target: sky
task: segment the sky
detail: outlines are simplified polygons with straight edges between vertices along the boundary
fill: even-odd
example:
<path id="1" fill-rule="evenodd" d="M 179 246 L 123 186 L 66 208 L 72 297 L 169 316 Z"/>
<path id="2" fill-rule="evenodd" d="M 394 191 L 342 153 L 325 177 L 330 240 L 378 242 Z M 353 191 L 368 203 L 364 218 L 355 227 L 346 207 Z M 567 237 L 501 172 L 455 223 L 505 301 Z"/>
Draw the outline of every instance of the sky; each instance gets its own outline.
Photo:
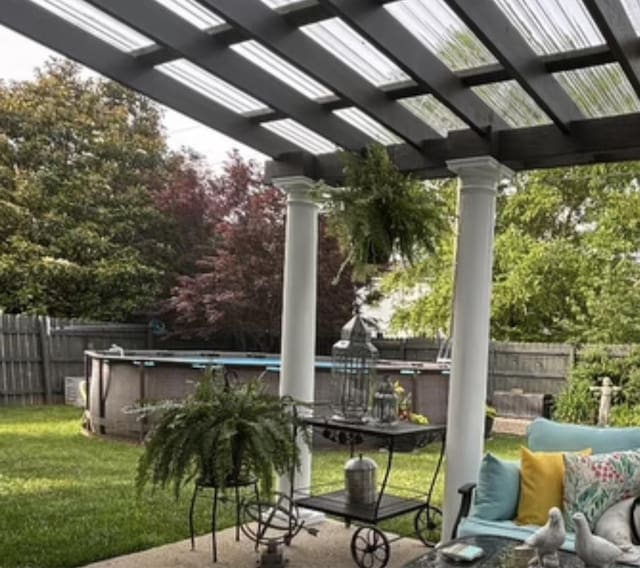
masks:
<path id="1" fill-rule="evenodd" d="M 188 146 L 205 156 L 211 167 L 215 170 L 219 169 L 228 154 L 233 148 L 237 148 L 244 157 L 255 159 L 262 162 L 266 159 L 264 155 L 224 135 L 198 123 L 183 115 L 165 107 L 164 123 L 166 130 L 170 147 L 177 149 L 184 146 Z M 7 81 L 14 80 L 26 80 L 33 77 L 35 68 L 42 65 L 50 56 L 61 56 L 39 44 L 0 25 L 0 79 Z"/>

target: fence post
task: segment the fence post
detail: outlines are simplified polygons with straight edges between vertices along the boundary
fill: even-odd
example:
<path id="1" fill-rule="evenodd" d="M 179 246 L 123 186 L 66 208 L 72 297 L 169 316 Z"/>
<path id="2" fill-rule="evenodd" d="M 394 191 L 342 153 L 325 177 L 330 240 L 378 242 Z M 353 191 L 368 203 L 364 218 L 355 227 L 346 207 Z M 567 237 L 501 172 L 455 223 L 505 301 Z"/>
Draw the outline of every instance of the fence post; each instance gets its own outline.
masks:
<path id="1" fill-rule="evenodd" d="M 573 344 L 569 344 L 569 348 L 568 367 L 566 370 L 566 374 L 565 379 L 568 381 L 572 371 L 575 365 L 576 359 L 576 345 L 572 343 Z"/>
<path id="2" fill-rule="evenodd" d="M 48 316 L 38 316 L 37 321 L 39 334 L 38 335 L 39 339 L 43 380 L 44 385 L 45 404 L 51 404 L 52 402 L 51 362 L 49 344 L 49 339 L 47 331 L 47 324 Z"/>

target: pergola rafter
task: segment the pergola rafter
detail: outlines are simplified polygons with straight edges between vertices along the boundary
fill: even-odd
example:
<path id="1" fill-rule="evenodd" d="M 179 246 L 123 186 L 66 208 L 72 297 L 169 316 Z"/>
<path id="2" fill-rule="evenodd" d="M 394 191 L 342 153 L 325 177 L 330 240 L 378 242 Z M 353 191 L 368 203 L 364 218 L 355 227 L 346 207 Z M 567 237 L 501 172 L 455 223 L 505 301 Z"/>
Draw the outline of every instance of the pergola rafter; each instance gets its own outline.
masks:
<path id="1" fill-rule="evenodd" d="M 640 97 L 640 57 L 638 53 L 637 36 L 630 20 L 622 5 L 608 0 L 583 0 L 586 6 L 608 44 L 612 53 L 624 71 L 636 94 Z"/>
<path id="2" fill-rule="evenodd" d="M 255 97 L 281 113 L 292 118 L 338 145 L 350 150 L 356 150 L 373 142 L 373 140 L 317 103 L 307 98 L 224 45 L 219 44 L 204 32 L 198 30 L 182 19 L 178 18 L 168 9 L 151 0 L 87 0 L 92 4 L 180 55 L 246 92 L 255 93 Z"/>
<path id="3" fill-rule="evenodd" d="M 447 4 L 476 35 L 510 74 L 512 78 L 517 79 L 521 86 L 562 131 L 568 132 L 570 122 L 584 117 L 575 103 L 563 89 L 553 76 L 549 75 L 536 54 L 498 6 L 491 0 L 485 0 L 476 2 L 467 0 L 446 0 Z"/>

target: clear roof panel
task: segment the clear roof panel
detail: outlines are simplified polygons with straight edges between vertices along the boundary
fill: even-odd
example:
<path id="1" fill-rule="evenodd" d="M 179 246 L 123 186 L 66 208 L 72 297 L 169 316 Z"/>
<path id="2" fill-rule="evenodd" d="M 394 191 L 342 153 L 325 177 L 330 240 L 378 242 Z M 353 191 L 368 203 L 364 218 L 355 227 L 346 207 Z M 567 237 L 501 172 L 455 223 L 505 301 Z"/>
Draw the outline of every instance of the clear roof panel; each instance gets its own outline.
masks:
<path id="1" fill-rule="evenodd" d="M 621 67 L 616 63 L 563 72 L 554 75 L 587 117 L 595 118 L 607 116 L 640 112 L 640 104 L 636 95 Z"/>
<path id="2" fill-rule="evenodd" d="M 522 88 L 515 80 L 507 81 L 472 87 L 473 91 L 477 94 L 501 117 L 511 126 L 517 128 L 547 124 L 551 122 L 549 118 Z"/>
<path id="3" fill-rule="evenodd" d="M 350 107 L 334 111 L 335 114 L 380 143 L 385 145 L 401 143 L 403 141 L 392 132 L 360 110 L 355 107 Z"/>
<path id="4" fill-rule="evenodd" d="M 542 55 L 588 47 L 606 43 L 581 0 L 496 0 L 496 2 L 523 37 L 538 55 Z"/>
<path id="5" fill-rule="evenodd" d="M 272 121 L 263 123 L 262 126 L 288 140 L 313 154 L 320 154 L 334 152 L 338 149 L 335 144 L 295 121 L 291 119 L 281 119 L 283 120 Z"/>
<path id="6" fill-rule="evenodd" d="M 640 0 L 622 0 L 622 3 L 626 11 L 628 16 L 631 21 L 637 35 L 640 35 Z"/>
<path id="7" fill-rule="evenodd" d="M 385 5 L 386 9 L 432 52 L 438 56 L 447 66 L 454 70 L 466 69 L 496 62 L 495 58 L 469 29 L 451 10 L 443 0 L 403 0 Z"/>
<path id="8" fill-rule="evenodd" d="M 272 8 L 276 8 L 296 3 L 300 1 L 301 0 L 262 0 L 263 3 Z"/>
<path id="9" fill-rule="evenodd" d="M 403 99 L 398 101 L 419 118 L 436 130 L 441 136 L 446 136 L 449 131 L 468 128 L 467 124 L 460 119 L 432 95 L 422 95 Z"/>
<path id="10" fill-rule="evenodd" d="M 331 91 L 318 82 L 265 47 L 261 44 L 253 40 L 249 40 L 244 42 L 233 44 L 231 48 L 278 79 L 295 89 L 310 99 L 314 99 L 334 95 Z"/>
<path id="11" fill-rule="evenodd" d="M 31 0 L 35 3 L 88 33 L 123 51 L 128 52 L 154 44 L 152 40 L 134 30 L 82 0 Z"/>
<path id="12" fill-rule="evenodd" d="M 334 18 L 307 25 L 301 28 L 303 32 L 370 82 L 377 86 L 394 82 L 408 80 L 409 78 L 402 70 L 374 47 L 339 18 Z"/>
<path id="13" fill-rule="evenodd" d="M 190 23 L 194 26 L 202 30 L 210 28 L 223 23 L 225 21 L 205 8 L 195 0 L 154 0 L 158 3 L 162 5 Z"/>
<path id="14" fill-rule="evenodd" d="M 162 64 L 155 68 L 207 97 L 238 113 L 244 113 L 265 110 L 269 108 L 261 102 L 187 60 L 181 59 Z"/>

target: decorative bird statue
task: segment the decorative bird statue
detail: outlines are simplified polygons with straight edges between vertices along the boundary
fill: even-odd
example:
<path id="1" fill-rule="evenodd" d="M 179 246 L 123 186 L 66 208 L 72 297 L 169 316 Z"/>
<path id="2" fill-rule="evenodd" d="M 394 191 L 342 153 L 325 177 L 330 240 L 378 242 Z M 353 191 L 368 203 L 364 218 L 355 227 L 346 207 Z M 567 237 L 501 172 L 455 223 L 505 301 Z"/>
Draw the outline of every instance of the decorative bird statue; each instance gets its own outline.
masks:
<path id="1" fill-rule="evenodd" d="M 549 515 L 547 523 L 524 541 L 524 544 L 535 550 L 536 554 L 529 562 L 529 566 L 550 567 L 559 565 L 557 554 L 557 550 L 561 547 L 565 540 L 566 536 L 566 532 L 561 511 L 556 507 L 552 507 L 549 511 Z"/>
<path id="2" fill-rule="evenodd" d="M 575 549 L 577 555 L 585 564 L 587 568 L 606 568 L 613 565 L 623 554 L 623 550 L 608 540 L 592 534 L 588 523 L 585 517 L 582 513 L 577 513 L 572 517 L 576 526 Z"/>

